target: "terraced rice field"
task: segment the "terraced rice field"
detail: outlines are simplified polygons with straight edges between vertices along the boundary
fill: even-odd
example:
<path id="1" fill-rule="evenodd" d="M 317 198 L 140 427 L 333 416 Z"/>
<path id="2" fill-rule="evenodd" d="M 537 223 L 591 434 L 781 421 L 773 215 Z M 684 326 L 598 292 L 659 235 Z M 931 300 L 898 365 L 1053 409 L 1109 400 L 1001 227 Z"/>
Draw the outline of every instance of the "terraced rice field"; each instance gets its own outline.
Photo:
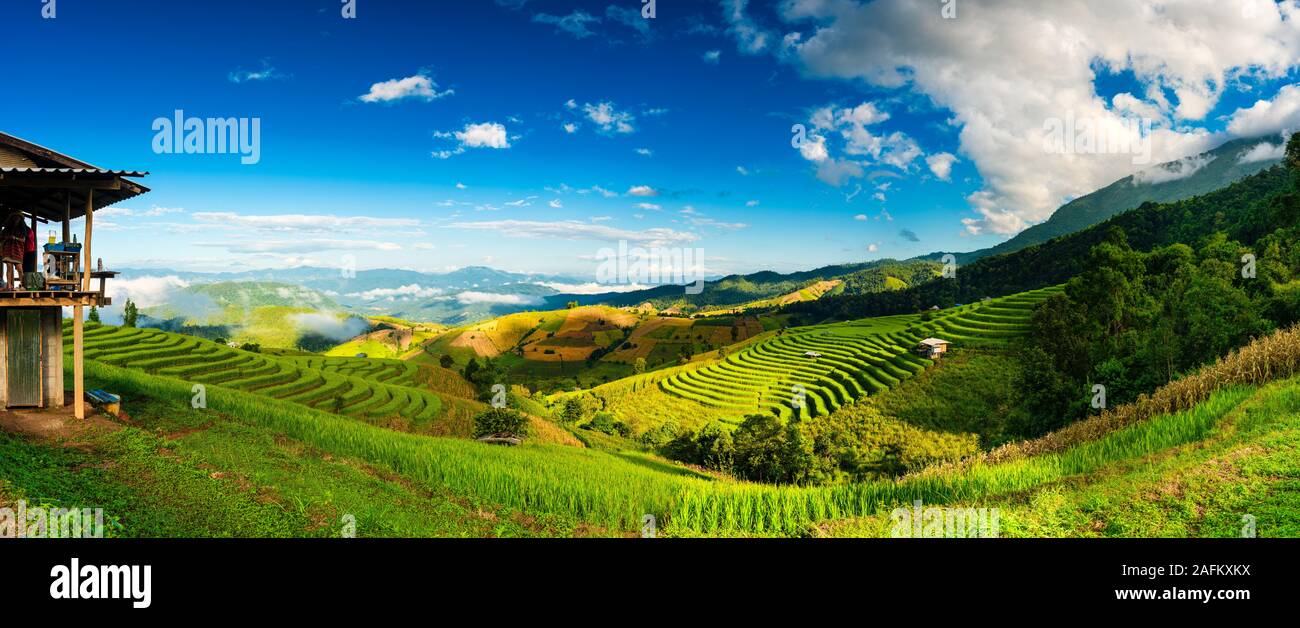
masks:
<path id="1" fill-rule="evenodd" d="M 374 422 L 403 421 L 414 427 L 428 426 L 444 415 L 444 404 L 437 395 L 413 387 L 417 366 L 403 361 L 308 357 L 277 357 L 235 349 L 203 339 L 149 329 L 104 326 L 91 324 L 85 330 L 85 357 L 90 360 L 204 384 L 217 385 L 293 402 L 309 407 Z M 71 352 L 71 325 L 65 325 L 65 351 Z"/>
<path id="2" fill-rule="evenodd" d="M 933 320 L 917 327 L 919 331 L 951 341 L 1010 338 L 1027 334 L 1030 328 L 1029 321 L 1033 308 L 1051 296 L 1062 291 L 1063 287 L 1055 286 L 983 302 L 965 305 L 945 311 Z"/>
<path id="3" fill-rule="evenodd" d="M 900 315 L 794 329 L 739 352 L 719 362 L 697 369 L 682 369 L 657 381 L 658 386 L 665 392 L 741 418 L 760 411 L 772 412 L 780 416 L 818 416 L 828 414 L 848 402 L 886 390 L 932 364 L 930 360 L 918 356 L 912 351 L 920 340 L 933 336 L 952 342 L 954 346 L 976 341 L 1000 341 L 1028 333 L 1032 308 L 1060 289 L 1050 288 L 944 310 L 926 322 L 921 315 Z"/>

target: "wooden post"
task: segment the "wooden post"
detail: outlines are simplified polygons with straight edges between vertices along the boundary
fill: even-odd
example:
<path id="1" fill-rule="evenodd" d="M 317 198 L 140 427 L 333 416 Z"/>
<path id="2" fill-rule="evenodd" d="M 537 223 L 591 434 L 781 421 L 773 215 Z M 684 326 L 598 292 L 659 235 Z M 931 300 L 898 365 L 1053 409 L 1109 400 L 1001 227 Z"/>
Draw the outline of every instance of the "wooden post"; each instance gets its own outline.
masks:
<path id="1" fill-rule="evenodd" d="M 39 252 L 40 237 L 38 227 L 37 211 L 34 206 L 31 211 L 31 220 L 30 227 L 32 231 L 32 238 L 37 244 Z M 32 254 L 37 259 L 34 263 L 34 267 L 30 269 L 24 268 L 24 273 L 29 272 L 37 272 L 40 262 L 38 254 Z M 26 243 L 24 243 L 24 259 L 26 259 Z"/>
<path id="2" fill-rule="evenodd" d="M 83 339 L 83 309 L 82 305 L 75 305 L 73 309 L 74 362 L 74 398 L 73 403 L 75 417 L 79 420 L 85 420 L 85 412 L 84 401 L 85 397 L 83 363 L 84 356 Z"/>
<path id="3" fill-rule="evenodd" d="M 77 305 L 73 307 L 74 349 L 74 412 L 76 419 L 85 420 L 84 359 L 83 318 L 83 306 Z M 85 218 L 86 223 L 85 236 L 83 246 L 85 253 L 85 265 L 82 271 L 82 290 L 88 293 L 90 284 L 91 241 L 93 222 L 93 190 L 87 190 L 87 198 Z"/>
<path id="4" fill-rule="evenodd" d="M 71 238 L 70 233 L 71 207 L 72 191 L 68 190 L 66 194 L 66 199 L 64 215 L 62 223 L 62 242 L 69 242 Z"/>
<path id="5" fill-rule="evenodd" d="M 90 291 L 90 275 L 92 258 L 91 255 L 91 243 L 93 223 L 93 201 L 94 191 L 91 189 L 87 191 L 87 199 L 85 213 L 85 233 L 84 240 L 82 244 L 84 252 L 84 265 L 82 268 L 82 289 L 85 293 Z"/>

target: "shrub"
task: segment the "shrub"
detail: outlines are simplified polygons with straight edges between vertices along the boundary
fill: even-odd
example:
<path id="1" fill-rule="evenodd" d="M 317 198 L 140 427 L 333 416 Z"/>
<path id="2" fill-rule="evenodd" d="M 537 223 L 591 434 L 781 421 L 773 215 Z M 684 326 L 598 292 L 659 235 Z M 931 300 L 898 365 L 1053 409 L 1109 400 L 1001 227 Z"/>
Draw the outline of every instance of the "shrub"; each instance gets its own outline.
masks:
<path id="1" fill-rule="evenodd" d="M 527 436 L 528 420 L 526 416 L 514 410 L 506 408 L 492 408 L 473 417 L 474 427 L 473 437 L 478 438 L 489 436 L 512 436 L 521 438 Z"/>

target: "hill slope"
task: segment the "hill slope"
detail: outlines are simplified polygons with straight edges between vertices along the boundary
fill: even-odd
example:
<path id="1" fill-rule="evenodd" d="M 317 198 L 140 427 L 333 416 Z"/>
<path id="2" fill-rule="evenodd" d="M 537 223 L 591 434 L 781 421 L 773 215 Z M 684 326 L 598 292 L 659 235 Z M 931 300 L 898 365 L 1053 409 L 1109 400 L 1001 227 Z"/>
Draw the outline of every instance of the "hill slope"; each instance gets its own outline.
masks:
<path id="1" fill-rule="evenodd" d="M 967 264 L 982 258 L 1016 251 L 1084 229 L 1149 202 L 1166 203 L 1186 199 L 1220 189 L 1246 177 L 1278 164 L 1281 158 L 1242 161 L 1248 152 L 1264 143 L 1280 147 L 1282 140 L 1276 137 L 1232 140 L 1204 153 L 1177 161 L 1158 165 L 1115 182 L 1101 189 L 1073 200 L 1061 207 L 1045 222 L 1029 227 L 1005 242 L 989 248 L 955 255 L 959 264 Z M 942 253 L 925 256 L 929 259 L 938 259 Z"/>
<path id="2" fill-rule="evenodd" d="M 938 279 L 909 289 L 885 293 L 831 296 L 813 302 L 790 304 L 786 312 L 817 320 L 842 320 L 919 311 L 933 306 L 948 307 L 960 302 L 972 302 L 986 296 L 1001 296 L 1061 284 L 1082 271 L 1092 248 L 1103 241 L 1111 228 L 1122 228 L 1134 250 L 1146 251 L 1173 243 L 1195 243 L 1218 231 L 1248 246 L 1275 229 L 1295 225 L 1300 218 L 1300 207 L 1295 196 L 1288 193 L 1295 187 L 1292 171 L 1277 165 L 1215 192 L 1168 204 L 1148 203 L 1092 227 L 1011 253 L 981 259 L 958 268 L 955 279 Z"/>

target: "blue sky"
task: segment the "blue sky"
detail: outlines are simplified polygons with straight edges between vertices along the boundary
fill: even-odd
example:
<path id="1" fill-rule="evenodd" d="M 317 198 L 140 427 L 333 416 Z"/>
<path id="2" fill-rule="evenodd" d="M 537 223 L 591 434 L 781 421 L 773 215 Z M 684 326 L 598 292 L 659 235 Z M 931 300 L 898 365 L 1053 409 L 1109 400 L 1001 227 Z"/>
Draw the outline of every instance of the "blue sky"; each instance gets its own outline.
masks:
<path id="1" fill-rule="evenodd" d="M 345 19 L 336 0 L 189 2 L 57 2 L 55 19 L 42 19 L 42 0 L 5 2 L 0 20 L 12 26 L 0 47 L 11 60 L 9 95 L 0 101 L 1 130 L 105 167 L 149 170 L 151 193 L 111 211 L 98 222 L 96 248 L 114 266 L 215 270 L 307 264 L 445 270 L 480 263 L 509 270 L 592 275 L 596 252 L 619 241 L 702 249 L 708 273 L 801 270 L 827 264 L 987 247 L 1044 218 L 1060 203 L 1143 168 L 1124 155 L 1045 155 L 1039 137 L 1045 116 L 1152 117 L 1155 162 L 1184 157 L 1237 135 L 1263 136 L 1298 127 L 1296 2 L 1245 4 L 1217 17 L 1224 3 L 1204 3 L 1206 15 L 1115 16 L 1141 3 L 992 3 L 990 9 L 959 0 L 954 20 L 940 13 L 947 2 L 658 0 L 655 19 L 642 19 L 640 1 L 485 0 L 470 2 L 356 0 L 356 19 Z M 236 154 L 156 154 L 154 120 L 178 111 L 201 118 L 260 118 L 260 162 L 246 166 Z M 801 151 L 790 145 L 793 125 L 803 123 L 814 143 Z M 1051 23 L 1074 28 L 1053 41 L 1035 30 Z"/>

